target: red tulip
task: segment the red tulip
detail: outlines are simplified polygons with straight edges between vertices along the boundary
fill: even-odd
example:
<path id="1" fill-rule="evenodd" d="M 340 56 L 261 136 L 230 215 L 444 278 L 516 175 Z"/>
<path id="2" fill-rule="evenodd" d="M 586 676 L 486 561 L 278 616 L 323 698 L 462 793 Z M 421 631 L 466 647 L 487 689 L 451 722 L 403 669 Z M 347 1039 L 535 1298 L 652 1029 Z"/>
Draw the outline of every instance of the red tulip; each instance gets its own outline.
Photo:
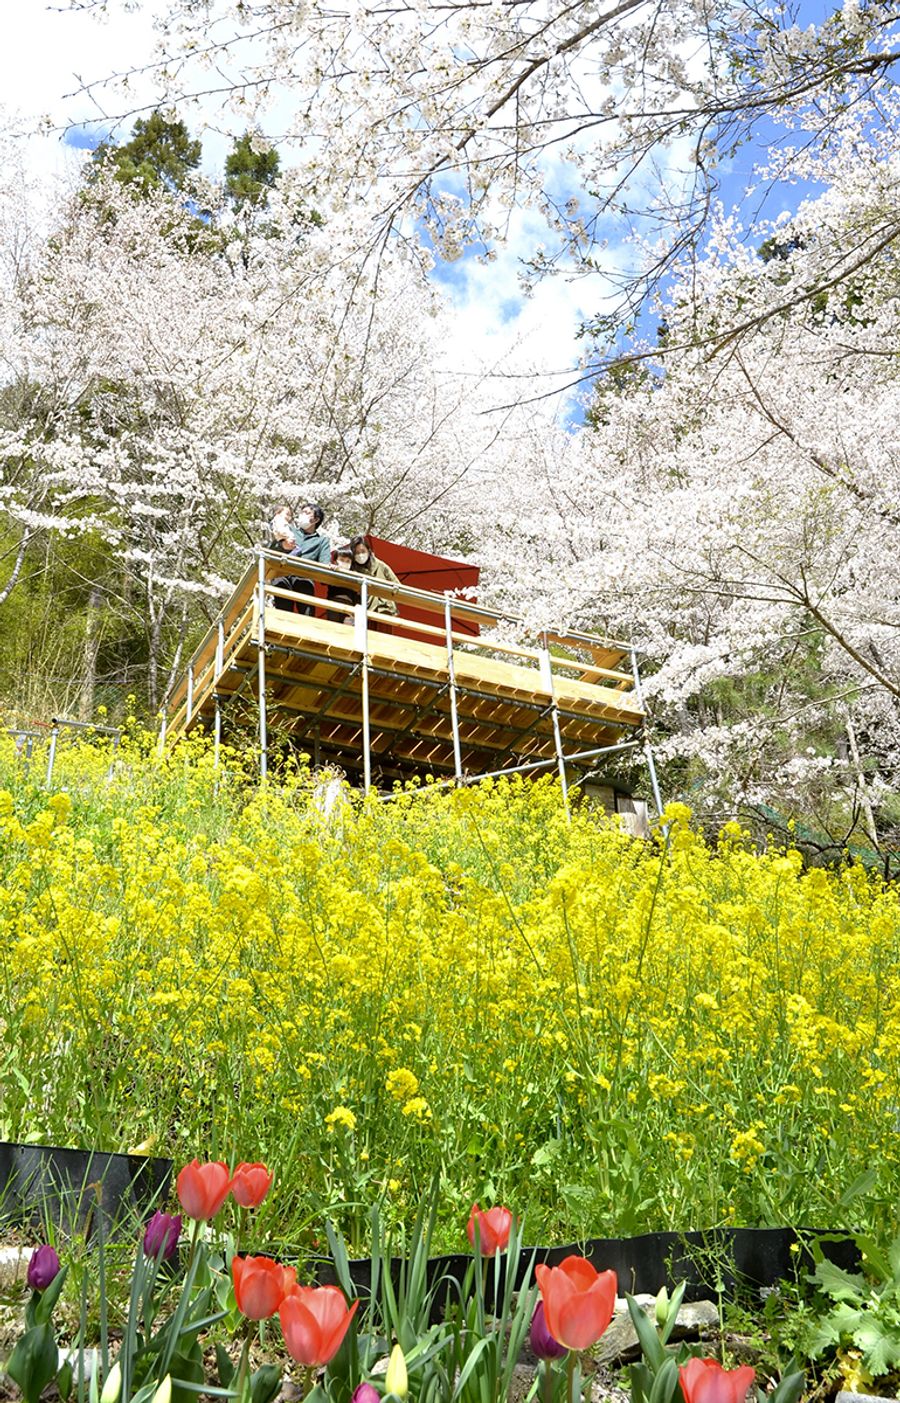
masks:
<path id="1" fill-rule="evenodd" d="M 467 1233 L 470 1243 L 474 1246 L 477 1225 L 480 1254 L 485 1257 L 493 1256 L 507 1248 L 512 1221 L 512 1213 L 506 1207 L 498 1206 L 481 1212 L 476 1202 L 472 1207 L 467 1227 Z"/>
<path id="2" fill-rule="evenodd" d="M 679 1379 L 686 1403 L 743 1403 L 750 1388 L 755 1380 L 755 1370 L 747 1365 L 727 1371 L 716 1359 L 703 1359 L 694 1357 L 685 1365 L 679 1367 Z"/>
<path id="3" fill-rule="evenodd" d="M 242 1163 L 237 1164 L 233 1177 L 232 1194 L 237 1203 L 244 1207 L 258 1207 L 265 1198 L 272 1183 L 273 1175 L 263 1163 Z"/>
<path id="4" fill-rule="evenodd" d="M 609 1324 L 614 1310 L 617 1286 L 616 1273 L 610 1270 L 600 1273 L 584 1258 L 572 1255 L 555 1268 L 540 1264 L 535 1270 L 544 1306 L 546 1324 L 553 1338 L 573 1351 L 586 1349 L 600 1338 Z"/>
<path id="5" fill-rule="evenodd" d="M 176 1183 L 178 1198 L 186 1215 L 195 1220 L 207 1220 L 213 1218 L 220 1210 L 232 1187 L 232 1181 L 226 1165 L 222 1162 L 201 1163 L 195 1159 L 180 1171 Z"/>
<path id="6" fill-rule="evenodd" d="M 319 1367 L 328 1363 L 338 1351 L 359 1303 L 356 1299 L 348 1309 L 344 1296 L 337 1287 L 325 1286 L 317 1288 L 296 1286 L 283 1299 L 279 1308 L 279 1316 L 287 1350 L 295 1361 L 307 1367 Z"/>
<path id="7" fill-rule="evenodd" d="M 261 1320 L 273 1316 L 284 1298 L 296 1283 L 296 1270 L 292 1267 L 284 1266 L 264 1256 L 242 1258 L 236 1255 L 232 1260 L 232 1272 L 237 1306 L 243 1315 L 252 1320 Z"/>

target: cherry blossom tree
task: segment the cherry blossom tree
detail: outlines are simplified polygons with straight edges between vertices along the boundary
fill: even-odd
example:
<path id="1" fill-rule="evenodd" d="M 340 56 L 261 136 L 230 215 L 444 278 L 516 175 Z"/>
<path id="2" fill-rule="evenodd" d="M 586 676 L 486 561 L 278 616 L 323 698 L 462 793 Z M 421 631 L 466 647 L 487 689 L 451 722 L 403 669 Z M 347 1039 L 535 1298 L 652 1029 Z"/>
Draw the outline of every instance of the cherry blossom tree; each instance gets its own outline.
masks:
<path id="1" fill-rule="evenodd" d="M 322 499 L 334 529 L 416 533 L 498 432 L 478 411 L 477 396 L 441 365 L 442 322 L 418 263 L 396 249 L 380 262 L 376 287 L 340 259 L 345 233 L 339 222 L 299 225 L 290 181 L 272 190 L 264 226 L 218 220 L 206 225 L 164 190 L 140 198 L 113 178 L 94 182 L 54 211 L 50 234 L 34 252 L 28 269 L 5 286 L 0 344 L 8 395 L 18 394 L 0 439 L 5 511 L 23 533 L 38 530 L 101 541 L 115 567 L 103 585 L 108 602 L 146 633 L 148 701 L 154 708 L 165 694 L 187 637 L 214 612 L 255 542 L 265 539 L 265 519 L 278 499 Z"/>
<path id="2" fill-rule="evenodd" d="M 647 686 L 676 782 L 698 785 L 697 795 L 719 815 L 735 806 L 777 803 L 785 812 L 814 798 L 824 813 L 839 795 L 877 847 L 880 823 L 896 822 L 889 797 L 900 775 L 900 457 L 896 429 L 900 407 L 897 356 L 900 271 L 894 244 L 900 176 L 900 144 L 893 110 L 879 133 L 859 123 L 824 153 L 804 157 L 803 170 L 824 193 L 803 202 L 795 215 L 748 232 L 720 211 L 705 259 L 685 271 L 660 310 L 667 332 L 661 345 L 634 345 L 633 374 L 609 378 L 592 403 L 590 428 L 556 437 L 554 475 L 534 460 L 532 522 L 522 522 L 516 501 L 499 490 L 493 558 L 507 561 L 510 590 L 530 579 L 541 618 L 597 625 L 641 640 L 658 667 Z"/>
<path id="3" fill-rule="evenodd" d="M 583 0 L 350 0 L 339 8 L 320 0 L 183 0 L 154 10 L 153 0 L 142 0 L 157 16 L 159 54 L 125 75 L 99 75 L 86 89 L 115 118 L 129 111 L 135 72 L 154 74 L 166 99 L 183 106 L 192 99 L 230 103 L 243 115 L 259 116 L 276 91 L 293 105 L 296 172 L 307 191 L 354 210 L 361 250 L 378 253 L 392 229 L 421 234 L 448 259 L 472 245 L 490 255 L 507 230 L 510 210 L 525 204 L 543 211 L 549 228 L 546 244 L 531 251 L 534 272 L 602 272 L 595 331 L 614 343 L 626 317 L 678 258 L 696 249 L 707 230 L 723 162 L 749 137 L 776 141 L 772 178 L 791 178 L 798 153 L 826 147 L 851 114 L 881 120 L 881 100 L 900 52 L 900 19 L 888 0 L 823 5 L 819 23 L 801 21 L 797 3 L 759 5 L 753 0 L 616 0 L 602 8 Z M 633 262 L 615 269 L 603 252 L 607 240 L 621 236 L 616 214 L 643 237 Z M 122 0 L 70 0 L 78 10 L 103 11 Z M 777 137 L 772 116 L 796 131 L 796 141 Z M 621 299 L 606 295 L 618 273 Z"/>

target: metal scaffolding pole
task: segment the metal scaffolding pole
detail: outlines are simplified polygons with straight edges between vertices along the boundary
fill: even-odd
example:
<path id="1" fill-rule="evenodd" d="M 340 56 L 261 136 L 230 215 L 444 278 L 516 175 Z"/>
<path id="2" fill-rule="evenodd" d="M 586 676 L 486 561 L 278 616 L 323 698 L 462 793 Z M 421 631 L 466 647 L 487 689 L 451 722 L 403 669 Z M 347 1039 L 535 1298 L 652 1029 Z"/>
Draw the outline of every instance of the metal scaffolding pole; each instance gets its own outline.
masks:
<path id="1" fill-rule="evenodd" d="M 652 748 L 644 725 L 643 732 L 643 749 L 645 761 L 649 774 L 653 797 L 658 816 L 662 817 L 663 807 Z M 644 710 L 644 700 L 637 658 L 636 650 L 632 647 L 629 651 L 636 699 L 642 711 Z"/>
<path id="2" fill-rule="evenodd" d="M 59 734 L 59 726 L 54 723 L 51 732 L 48 756 L 48 765 L 46 779 L 46 787 L 49 787 L 52 781 L 57 745 Z"/>
<path id="3" fill-rule="evenodd" d="M 257 643 L 258 697 L 260 760 L 260 779 L 266 779 L 268 766 L 267 745 L 266 680 L 265 645 L 265 589 L 266 579 L 264 558 L 261 552 L 258 559 Z"/>
<path id="4" fill-rule="evenodd" d="M 367 796 L 371 788 L 371 749 L 369 694 L 368 617 L 368 581 L 364 576 L 361 583 L 361 597 L 359 605 L 355 606 L 356 649 L 362 654 L 361 679 L 362 734 L 363 754 L 364 791 Z"/>
<path id="5" fill-rule="evenodd" d="M 558 707 L 556 701 L 551 659 L 546 632 L 541 634 L 540 665 L 542 681 L 551 699 L 551 716 L 556 756 L 561 787 L 566 814 L 570 816 L 566 770 L 566 760 L 563 749 Z"/>
<path id="6" fill-rule="evenodd" d="M 451 602 L 448 595 L 445 599 L 445 624 L 450 704 L 450 713 L 452 732 L 455 778 L 458 783 L 462 781 L 463 775 L 457 701 L 457 696 L 453 647 Z"/>
<path id="7" fill-rule="evenodd" d="M 218 776 L 220 764 L 221 736 L 221 707 L 219 694 L 215 691 L 214 696 L 214 773 Z M 216 792 L 218 788 L 218 778 L 214 787 Z"/>

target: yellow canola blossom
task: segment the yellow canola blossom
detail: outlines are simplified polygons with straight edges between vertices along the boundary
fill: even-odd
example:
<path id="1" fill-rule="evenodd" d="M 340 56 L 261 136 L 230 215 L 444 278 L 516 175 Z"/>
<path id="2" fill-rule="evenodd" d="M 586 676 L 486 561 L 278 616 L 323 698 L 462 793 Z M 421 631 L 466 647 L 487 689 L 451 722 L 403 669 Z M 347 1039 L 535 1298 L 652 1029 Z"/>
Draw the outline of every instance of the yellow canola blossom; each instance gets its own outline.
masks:
<path id="1" fill-rule="evenodd" d="M 387 1217 L 412 1213 L 438 1172 L 448 1222 L 463 1221 L 472 1203 L 490 1198 L 516 1206 L 534 1241 L 729 1222 L 831 1222 L 841 1194 L 873 1169 L 871 1196 L 853 1198 L 854 1223 L 876 1228 L 881 1207 L 900 1198 L 897 1122 L 900 1093 L 900 897 L 862 868 L 805 871 L 797 852 L 754 852 L 736 824 L 710 845 L 692 828 L 686 806 L 670 806 L 668 841 L 638 842 L 584 807 L 567 822 L 553 783 L 518 780 L 378 802 L 350 796 L 337 821 L 323 817 L 307 772 L 263 790 L 242 783 L 237 756 L 216 792 L 206 751 L 192 743 L 162 757 L 125 744 L 111 780 L 108 754 L 87 747 L 59 753 L 59 791 L 49 794 L 0 746 L 0 975 L 4 989 L 2 1138 L 120 1149 L 150 1141 L 171 1157 L 266 1158 L 278 1171 L 291 1233 L 330 1214 L 364 1237 L 371 1201 L 381 1196 Z"/>

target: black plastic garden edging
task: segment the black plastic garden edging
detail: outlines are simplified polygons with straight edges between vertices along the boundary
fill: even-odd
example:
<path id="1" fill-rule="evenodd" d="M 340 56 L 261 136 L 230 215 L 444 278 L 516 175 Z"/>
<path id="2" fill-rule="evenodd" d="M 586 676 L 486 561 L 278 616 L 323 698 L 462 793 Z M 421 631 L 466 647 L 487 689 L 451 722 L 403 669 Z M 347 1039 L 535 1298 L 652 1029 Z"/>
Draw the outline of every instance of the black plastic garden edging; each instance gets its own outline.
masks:
<path id="1" fill-rule="evenodd" d="M 91 1237 L 99 1232 L 108 1237 L 121 1228 L 131 1231 L 156 1207 L 162 1205 L 173 1169 L 172 1160 L 133 1155 L 0 1141 L 0 1223 L 36 1227 L 53 1224 L 60 1232 Z"/>
<path id="2" fill-rule="evenodd" d="M 724 1298 L 731 1299 L 739 1288 L 769 1288 L 813 1267 L 809 1239 L 817 1239 L 825 1256 L 849 1271 L 859 1264 L 859 1251 L 848 1231 L 777 1227 L 773 1228 L 716 1228 L 704 1231 L 658 1232 L 622 1239 L 595 1239 L 553 1248 L 523 1248 L 516 1267 L 517 1286 L 524 1282 L 532 1259 L 554 1266 L 573 1253 L 586 1256 L 598 1270 L 613 1269 L 617 1274 L 618 1294 L 656 1294 L 664 1285 L 671 1291 L 680 1281 L 686 1281 L 685 1300 L 714 1299 L 720 1289 Z M 455 1293 L 454 1283 L 461 1283 L 472 1260 L 471 1254 L 453 1254 L 428 1260 L 428 1289 L 435 1288 L 435 1306 L 438 1313 Z M 364 1296 L 370 1288 L 371 1262 L 366 1258 L 349 1261 L 351 1280 Z M 320 1282 L 335 1281 L 333 1264 L 323 1258 L 315 1266 Z M 397 1258 L 392 1259 L 392 1276 L 398 1281 L 403 1265 Z M 489 1268 L 486 1278 L 489 1296 L 493 1292 L 494 1270 Z M 508 1265 L 504 1256 L 498 1278 L 502 1285 Z"/>

